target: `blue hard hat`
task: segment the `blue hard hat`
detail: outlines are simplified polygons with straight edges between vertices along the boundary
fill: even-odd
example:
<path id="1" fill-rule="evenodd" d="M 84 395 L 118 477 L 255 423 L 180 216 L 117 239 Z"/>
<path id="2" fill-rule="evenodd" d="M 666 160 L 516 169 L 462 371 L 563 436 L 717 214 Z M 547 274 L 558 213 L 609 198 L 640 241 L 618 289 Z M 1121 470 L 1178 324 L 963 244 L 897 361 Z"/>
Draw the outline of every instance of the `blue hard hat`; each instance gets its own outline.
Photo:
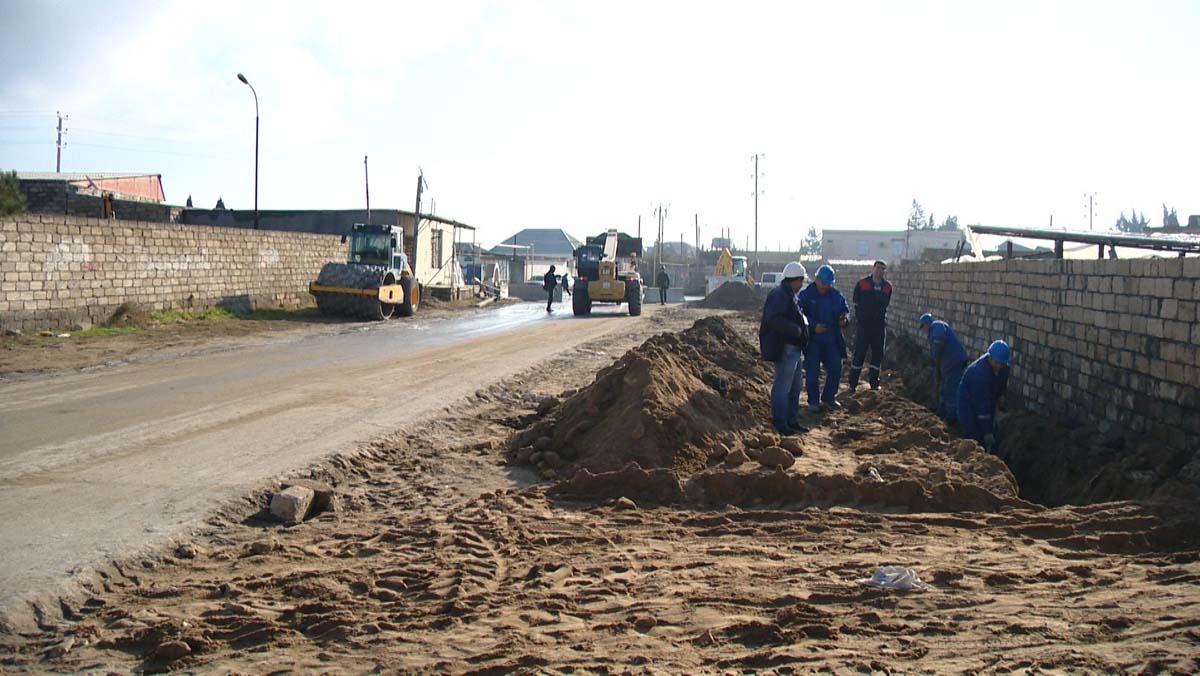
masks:
<path id="1" fill-rule="evenodd" d="M 833 285 L 835 282 L 835 271 L 830 265 L 821 265 L 816 272 L 816 278 L 827 285 Z"/>
<path id="2" fill-rule="evenodd" d="M 1002 340 L 995 340 L 989 347 L 987 351 L 988 356 L 997 362 L 1003 365 L 1008 365 L 1010 360 L 1010 349 L 1007 343 Z"/>
<path id="3" fill-rule="evenodd" d="M 919 322 L 919 327 L 930 325 L 933 323 L 934 319 L 933 315 L 930 313 L 925 313 L 920 317 Z"/>

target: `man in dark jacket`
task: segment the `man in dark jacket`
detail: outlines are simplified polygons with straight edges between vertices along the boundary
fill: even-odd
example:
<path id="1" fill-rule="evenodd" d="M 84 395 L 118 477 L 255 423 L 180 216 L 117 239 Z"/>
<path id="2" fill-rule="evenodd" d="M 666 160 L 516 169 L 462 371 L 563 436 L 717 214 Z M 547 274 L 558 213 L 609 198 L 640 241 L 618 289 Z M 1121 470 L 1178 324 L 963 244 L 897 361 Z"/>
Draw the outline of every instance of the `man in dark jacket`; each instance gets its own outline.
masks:
<path id="1" fill-rule="evenodd" d="M 656 278 L 656 285 L 659 290 L 660 300 L 660 304 L 665 305 L 667 294 L 670 284 L 670 278 L 665 268 L 661 268 Z"/>
<path id="2" fill-rule="evenodd" d="M 886 263 L 878 260 L 874 262 L 872 274 L 858 281 L 852 295 L 857 326 L 855 341 L 855 348 L 847 385 L 850 392 L 856 389 L 868 349 L 871 354 L 868 379 L 872 390 L 879 390 L 880 371 L 885 341 L 886 317 L 892 294 L 892 284 L 884 278 Z"/>
<path id="3" fill-rule="evenodd" d="M 806 271 L 800 262 L 791 262 L 785 265 L 782 282 L 770 292 L 764 304 L 759 333 L 760 349 L 763 360 L 774 362 L 774 378 L 771 390 L 771 415 L 773 427 L 781 434 L 788 435 L 809 431 L 800 422 L 800 395 L 804 388 L 802 357 L 808 341 L 808 322 L 797 306 L 796 297 L 806 278 Z"/>
<path id="4" fill-rule="evenodd" d="M 543 282 L 543 287 L 548 293 L 548 300 L 546 310 L 548 312 L 552 312 L 552 305 L 554 297 L 554 293 L 557 282 L 555 272 L 556 266 L 550 265 L 548 272 L 544 275 Z"/>

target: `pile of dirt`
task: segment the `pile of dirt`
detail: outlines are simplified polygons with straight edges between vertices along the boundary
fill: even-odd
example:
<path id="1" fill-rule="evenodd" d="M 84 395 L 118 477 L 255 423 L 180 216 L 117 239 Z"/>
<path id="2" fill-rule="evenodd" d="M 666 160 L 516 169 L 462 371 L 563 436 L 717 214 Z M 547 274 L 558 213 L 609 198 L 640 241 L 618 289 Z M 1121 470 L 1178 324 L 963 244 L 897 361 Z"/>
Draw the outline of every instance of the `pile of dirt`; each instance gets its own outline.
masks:
<path id="1" fill-rule="evenodd" d="M 1075 424 L 1020 409 L 1014 393 L 1009 394 L 1008 411 L 1000 411 L 997 417 L 998 457 L 1004 461 L 1016 478 L 1023 499 L 1049 506 L 1072 504 L 1079 505 L 1119 500 L 1176 499 L 1187 501 L 1200 500 L 1200 454 L 1158 428 L 1136 438 L 1120 433 L 1101 434 L 1094 426 Z M 905 397 L 928 407 L 934 406 L 932 370 L 926 353 L 918 343 L 909 339 L 889 339 L 885 368 L 890 363 L 895 369 L 884 377 L 896 383 Z"/>
<path id="2" fill-rule="evenodd" d="M 751 310 L 761 310 L 767 294 L 753 286 L 739 282 L 726 282 L 701 300 L 691 305 L 708 309 Z"/>
<path id="3" fill-rule="evenodd" d="M 657 335 L 621 357 L 616 363 L 599 372 L 594 383 L 559 402 L 549 401 L 541 407 L 542 414 L 553 412 L 512 438 L 511 445 L 516 464 L 535 464 L 551 479 L 569 469 L 584 468 L 594 473 L 616 470 L 632 462 L 646 469 L 662 468 L 678 474 L 688 474 L 705 468 L 718 445 L 737 439 L 732 430 L 750 431 L 767 424 L 761 413 L 769 408 L 767 395 L 772 372 L 758 359 L 758 351 L 721 318 L 708 316 L 681 333 Z"/>
<path id="4" fill-rule="evenodd" d="M 107 327 L 128 327 L 147 328 L 152 322 L 151 314 L 140 305 L 134 302 L 124 302 L 116 308 L 104 324 Z"/>

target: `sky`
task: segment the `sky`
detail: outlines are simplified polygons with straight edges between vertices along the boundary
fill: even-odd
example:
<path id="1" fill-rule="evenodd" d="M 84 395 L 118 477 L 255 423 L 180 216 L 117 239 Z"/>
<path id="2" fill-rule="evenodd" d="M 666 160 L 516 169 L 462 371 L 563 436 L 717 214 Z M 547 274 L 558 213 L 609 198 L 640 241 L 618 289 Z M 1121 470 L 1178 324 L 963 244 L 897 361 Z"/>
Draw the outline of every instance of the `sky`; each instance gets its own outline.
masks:
<path id="1" fill-rule="evenodd" d="M 903 229 L 914 199 L 939 221 L 952 214 L 963 224 L 1088 228 L 1088 194 L 1095 194 L 1094 227 L 1107 228 L 1134 208 L 1159 225 L 1164 202 L 1184 219 L 1200 210 L 1200 1 L 926 1 L 788 2 L 448 0 L 444 2 L 81 2 L 0 0 L 0 170 L 54 171 L 56 110 L 66 114 L 62 170 L 161 173 L 168 202 L 253 209 L 255 95 L 235 77 L 243 72 L 257 93 L 260 119 L 259 200 L 260 209 L 348 209 L 365 207 L 363 156 L 369 156 L 371 207 L 413 209 L 416 175 L 423 170 L 437 214 L 476 226 L 480 243 L 491 245 L 523 227 L 561 227 L 578 237 L 615 227 L 653 237 L 656 206 L 664 204 L 666 238 L 708 241 L 727 227 L 738 244 L 753 246 L 755 234 L 754 155 L 758 154 L 757 238 L 761 249 L 795 248 L 809 228 Z"/>

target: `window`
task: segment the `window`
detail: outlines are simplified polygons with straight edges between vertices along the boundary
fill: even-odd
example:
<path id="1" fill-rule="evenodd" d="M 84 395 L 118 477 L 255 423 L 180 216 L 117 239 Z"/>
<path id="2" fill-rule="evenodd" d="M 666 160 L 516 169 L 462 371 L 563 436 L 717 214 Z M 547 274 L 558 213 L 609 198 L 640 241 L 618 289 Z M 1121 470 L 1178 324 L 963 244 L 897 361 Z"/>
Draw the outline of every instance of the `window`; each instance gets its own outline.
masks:
<path id="1" fill-rule="evenodd" d="M 434 269 L 441 269 L 443 262 L 442 248 L 443 242 L 443 231 L 439 229 L 433 229 L 431 232 L 431 264 Z"/>
<path id="2" fill-rule="evenodd" d="M 857 249 L 857 254 L 859 258 L 866 258 L 870 256 L 869 242 L 865 239 L 861 239 L 856 241 Z"/>
<path id="3" fill-rule="evenodd" d="M 893 257 L 897 259 L 902 259 L 904 256 L 904 240 L 892 240 Z"/>

